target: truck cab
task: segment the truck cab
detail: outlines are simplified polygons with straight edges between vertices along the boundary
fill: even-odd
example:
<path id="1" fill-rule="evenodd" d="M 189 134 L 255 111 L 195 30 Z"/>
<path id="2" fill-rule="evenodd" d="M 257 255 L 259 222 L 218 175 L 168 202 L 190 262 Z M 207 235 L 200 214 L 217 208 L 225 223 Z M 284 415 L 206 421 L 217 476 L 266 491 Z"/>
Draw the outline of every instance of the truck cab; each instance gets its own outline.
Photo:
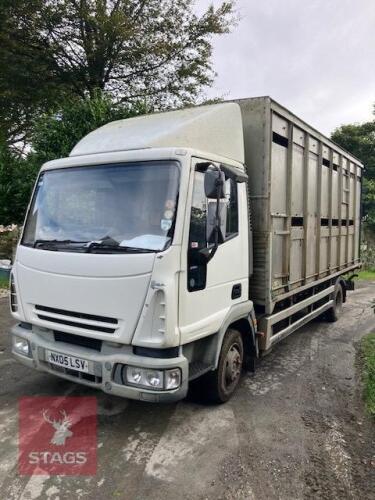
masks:
<path id="1" fill-rule="evenodd" d="M 249 294 L 249 276 L 252 271 L 251 227 L 249 223 L 248 186 L 244 163 L 243 128 L 240 107 L 233 102 L 157 114 L 113 122 L 89 134 L 76 145 L 69 157 L 49 162 L 42 166 L 28 211 L 11 276 L 11 311 L 17 322 L 12 331 L 13 354 L 22 364 L 120 396 L 148 401 L 174 401 L 185 397 L 190 381 L 199 378 L 210 399 L 220 402 L 228 400 L 238 384 L 243 364 L 257 355 L 255 316 Z"/>

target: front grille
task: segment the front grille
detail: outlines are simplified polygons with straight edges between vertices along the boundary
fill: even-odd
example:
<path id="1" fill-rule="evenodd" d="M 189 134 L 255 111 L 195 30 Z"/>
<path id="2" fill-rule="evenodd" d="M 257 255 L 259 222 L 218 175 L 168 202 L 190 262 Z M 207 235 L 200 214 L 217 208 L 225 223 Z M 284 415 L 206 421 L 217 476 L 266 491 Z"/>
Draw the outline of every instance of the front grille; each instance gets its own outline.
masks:
<path id="1" fill-rule="evenodd" d="M 54 308 L 39 305 L 35 305 L 36 309 L 40 311 L 48 312 L 72 317 L 100 322 L 113 324 L 117 324 L 119 320 L 112 318 L 77 312 L 75 312 Z"/>
<path id="2" fill-rule="evenodd" d="M 81 328 L 92 331 L 97 331 L 105 333 L 114 333 L 115 329 L 106 327 L 96 326 L 69 321 L 61 319 L 53 318 L 43 315 L 38 314 L 38 318 L 42 320 L 51 322 L 63 325 L 79 328 Z"/>
<path id="3" fill-rule="evenodd" d="M 114 333 L 118 327 L 118 320 L 114 318 L 83 313 L 70 311 L 39 305 L 35 305 L 35 313 L 39 319 L 60 325 L 64 325 L 77 328 L 104 333 Z"/>
<path id="4" fill-rule="evenodd" d="M 102 341 L 101 340 L 68 333 L 58 331 L 54 331 L 54 340 L 57 342 L 62 342 L 66 343 L 80 346 L 95 350 L 101 352 Z"/>

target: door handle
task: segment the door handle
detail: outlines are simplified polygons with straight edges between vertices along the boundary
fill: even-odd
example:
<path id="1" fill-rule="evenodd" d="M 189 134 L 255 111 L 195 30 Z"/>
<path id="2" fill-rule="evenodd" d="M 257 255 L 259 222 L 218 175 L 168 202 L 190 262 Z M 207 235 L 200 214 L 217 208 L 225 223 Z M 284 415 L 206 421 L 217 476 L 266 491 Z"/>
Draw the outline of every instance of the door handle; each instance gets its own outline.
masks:
<path id="1" fill-rule="evenodd" d="M 234 286 L 233 284 L 231 296 L 232 300 L 236 299 L 241 297 L 242 292 L 242 288 L 241 284 L 235 284 Z"/>

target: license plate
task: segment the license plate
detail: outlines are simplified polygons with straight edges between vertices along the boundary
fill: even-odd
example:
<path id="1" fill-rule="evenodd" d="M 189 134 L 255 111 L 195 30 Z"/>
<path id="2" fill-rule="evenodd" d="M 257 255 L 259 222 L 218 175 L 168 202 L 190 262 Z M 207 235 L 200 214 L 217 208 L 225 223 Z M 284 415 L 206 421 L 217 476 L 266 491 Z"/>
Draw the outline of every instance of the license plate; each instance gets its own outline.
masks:
<path id="1" fill-rule="evenodd" d="M 46 350 L 46 359 L 48 362 L 58 366 L 86 373 L 90 372 L 89 371 L 89 362 L 86 360 L 72 356 L 52 351 Z"/>

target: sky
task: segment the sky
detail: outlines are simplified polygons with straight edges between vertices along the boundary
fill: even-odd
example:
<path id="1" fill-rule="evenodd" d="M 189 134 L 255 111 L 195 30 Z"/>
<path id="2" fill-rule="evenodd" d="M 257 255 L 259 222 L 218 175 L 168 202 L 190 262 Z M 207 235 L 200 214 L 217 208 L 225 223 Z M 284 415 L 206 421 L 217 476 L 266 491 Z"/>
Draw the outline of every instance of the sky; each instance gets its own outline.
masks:
<path id="1" fill-rule="evenodd" d="M 241 20 L 231 34 L 213 37 L 213 65 L 217 75 L 214 85 L 206 94 L 210 97 L 222 96 L 227 99 L 268 95 L 328 136 L 336 127 L 348 123 L 373 120 L 372 112 L 375 101 L 375 0 L 237 0 L 237 11 Z M 212 3 L 216 6 L 220 5 L 220 0 L 197 0 L 196 8 L 199 13 Z"/>

